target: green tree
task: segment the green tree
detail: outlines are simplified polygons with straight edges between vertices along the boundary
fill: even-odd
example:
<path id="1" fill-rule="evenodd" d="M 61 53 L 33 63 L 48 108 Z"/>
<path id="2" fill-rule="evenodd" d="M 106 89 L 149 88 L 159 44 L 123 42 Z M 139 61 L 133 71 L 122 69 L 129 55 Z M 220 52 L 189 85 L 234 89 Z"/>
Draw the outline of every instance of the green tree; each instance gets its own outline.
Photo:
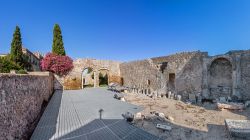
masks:
<path id="1" fill-rule="evenodd" d="M 66 55 L 64 47 L 64 43 L 63 42 L 61 30 L 59 25 L 57 24 L 55 24 L 53 32 L 53 40 L 52 53 L 59 55 Z"/>
<path id="2" fill-rule="evenodd" d="M 11 60 L 12 61 L 17 64 L 20 65 L 22 65 L 22 60 L 23 56 L 22 49 L 22 41 L 21 36 L 20 29 L 17 25 L 15 31 L 16 32 L 14 32 L 12 41 L 11 46 L 10 58 Z"/>

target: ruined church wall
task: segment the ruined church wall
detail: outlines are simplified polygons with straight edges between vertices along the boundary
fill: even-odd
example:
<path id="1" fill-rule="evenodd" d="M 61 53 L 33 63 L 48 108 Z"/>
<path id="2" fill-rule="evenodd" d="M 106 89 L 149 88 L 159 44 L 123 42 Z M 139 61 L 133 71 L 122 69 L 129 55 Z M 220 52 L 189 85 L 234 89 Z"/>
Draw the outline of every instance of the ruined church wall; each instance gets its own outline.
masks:
<path id="1" fill-rule="evenodd" d="M 131 88 L 144 89 L 152 89 L 153 91 L 164 92 L 166 94 L 169 90 L 178 94 L 183 94 L 181 95 L 187 94 L 184 96 L 188 97 L 188 93 L 201 92 L 202 78 L 202 59 L 205 54 L 200 52 L 188 52 L 186 53 L 181 53 L 173 55 L 163 57 L 159 57 L 138 61 L 123 63 L 120 65 L 121 73 L 122 78 L 123 76 L 124 85 Z M 169 78 L 169 74 L 175 74 L 175 80 L 174 84 L 176 89 L 170 89 Z M 164 70 L 163 71 L 158 67 L 165 62 Z M 147 81 L 151 81 L 149 86 Z"/>
<path id="2" fill-rule="evenodd" d="M 201 53 L 196 53 L 191 55 L 189 55 L 191 56 L 183 61 L 187 62 L 182 66 L 181 67 L 180 71 L 177 73 L 176 82 L 176 92 L 181 95 L 182 95 L 183 98 L 186 99 L 188 98 L 188 94 L 197 94 L 202 92 L 202 88 L 203 68 L 203 57 L 207 54 Z"/>
<path id="3" fill-rule="evenodd" d="M 0 138 L 9 139 L 23 139 L 21 138 L 27 139 L 29 133 L 31 133 L 34 128 L 34 123 L 39 119 L 43 103 L 48 101 L 53 92 L 53 74 L 46 72 L 42 72 L 38 73 L 31 73 L 26 75 L 6 74 L 0 74 Z"/>
<path id="4" fill-rule="evenodd" d="M 250 51 L 247 52 L 242 54 L 241 56 L 240 65 L 241 73 L 240 90 L 241 88 L 240 92 L 242 96 L 243 99 L 246 100 L 250 100 Z"/>
<path id="5" fill-rule="evenodd" d="M 185 52 L 163 57 L 153 58 L 151 59 L 153 60 L 155 64 L 165 62 L 167 62 L 167 65 L 163 73 L 166 80 L 167 89 L 165 90 L 174 92 L 180 94 L 185 98 L 187 98 L 189 93 L 190 94 L 196 94 L 197 92 L 201 92 L 202 80 L 202 74 L 203 66 L 202 68 L 203 61 L 203 57 L 207 55 L 207 53 L 199 52 L 200 51 L 197 51 L 193 52 Z M 170 79 L 169 75 L 171 74 L 175 74 L 175 84 L 174 82 L 175 87 L 173 90 L 170 85 Z"/>
<path id="6" fill-rule="evenodd" d="M 141 60 L 139 61 L 133 61 L 131 62 L 123 63 L 120 65 L 121 75 L 123 79 L 124 86 L 132 88 L 143 89 L 148 89 L 155 90 L 160 88 L 160 81 L 159 76 L 157 79 L 157 75 L 159 75 L 159 71 L 153 67 L 151 65 L 149 61 L 147 60 Z M 149 84 L 148 82 L 149 80 Z"/>

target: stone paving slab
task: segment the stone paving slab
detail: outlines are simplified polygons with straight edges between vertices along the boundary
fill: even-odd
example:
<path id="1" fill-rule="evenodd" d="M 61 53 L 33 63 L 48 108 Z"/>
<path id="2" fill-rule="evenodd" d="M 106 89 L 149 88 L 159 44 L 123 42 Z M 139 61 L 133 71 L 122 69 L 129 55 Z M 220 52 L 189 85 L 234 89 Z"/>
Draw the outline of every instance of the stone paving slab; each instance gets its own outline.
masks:
<path id="1" fill-rule="evenodd" d="M 91 140 L 132 140 L 136 139 L 141 140 L 145 140 L 149 139 L 154 140 L 160 139 L 159 138 L 138 128 L 134 126 L 129 124 L 123 119 L 122 114 L 127 112 L 136 113 L 143 110 L 143 108 L 138 106 L 134 105 L 114 99 L 113 97 L 115 93 L 109 91 L 104 88 L 88 88 L 90 89 L 78 90 L 73 90 L 63 91 L 63 93 L 56 91 L 53 96 L 48 105 L 35 130 L 30 140 L 66 139 Z M 102 117 L 101 121 L 100 119 L 99 109 L 103 109 Z"/>

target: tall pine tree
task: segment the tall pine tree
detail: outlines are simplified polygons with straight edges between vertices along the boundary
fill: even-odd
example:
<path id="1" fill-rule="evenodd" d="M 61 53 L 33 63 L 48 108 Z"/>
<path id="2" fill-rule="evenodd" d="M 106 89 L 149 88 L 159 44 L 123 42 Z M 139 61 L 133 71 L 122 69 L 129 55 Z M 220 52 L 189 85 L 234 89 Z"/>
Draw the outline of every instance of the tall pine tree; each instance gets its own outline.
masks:
<path id="1" fill-rule="evenodd" d="M 22 41 L 21 36 L 20 29 L 17 25 L 15 31 L 16 32 L 14 32 L 12 41 L 11 46 L 10 59 L 14 62 L 19 65 L 22 65 L 22 59 L 23 55 L 22 50 Z"/>
<path id="2" fill-rule="evenodd" d="M 63 42 L 61 30 L 59 25 L 57 24 L 55 24 L 53 32 L 53 40 L 52 53 L 59 55 L 66 55 L 64 47 L 64 43 Z"/>

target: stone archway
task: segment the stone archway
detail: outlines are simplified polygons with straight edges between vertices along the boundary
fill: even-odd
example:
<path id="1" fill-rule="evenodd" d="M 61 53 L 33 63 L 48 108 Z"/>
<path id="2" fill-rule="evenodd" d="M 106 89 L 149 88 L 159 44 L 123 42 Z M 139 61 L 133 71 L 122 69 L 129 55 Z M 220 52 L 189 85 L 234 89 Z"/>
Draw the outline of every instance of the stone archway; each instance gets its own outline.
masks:
<path id="1" fill-rule="evenodd" d="M 102 86 L 107 86 L 109 83 L 109 70 L 106 68 L 100 68 L 98 71 L 99 75 L 98 73 L 99 77 L 98 75 L 99 81 L 99 85 Z"/>
<path id="2" fill-rule="evenodd" d="M 93 68 L 89 67 L 85 68 L 84 68 L 81 75 L 82 87 L 81 85 L 82 88 L 87 87 L 92 87 L 94 84 L 94 73 Z"/>
<path id="3" fill-rule="evenodd" d="M 209 69 L 209 83 L 208 81 L 209 86 L 210 96 L 215 99 L 219 97 L 228 97 L 232 95 L 232 88 L 233 84 L 232 79 L 232 63 L 227 58 L 221 57 L 219 58 L 217 58 L 212 61 L 210 66 Z"/>

